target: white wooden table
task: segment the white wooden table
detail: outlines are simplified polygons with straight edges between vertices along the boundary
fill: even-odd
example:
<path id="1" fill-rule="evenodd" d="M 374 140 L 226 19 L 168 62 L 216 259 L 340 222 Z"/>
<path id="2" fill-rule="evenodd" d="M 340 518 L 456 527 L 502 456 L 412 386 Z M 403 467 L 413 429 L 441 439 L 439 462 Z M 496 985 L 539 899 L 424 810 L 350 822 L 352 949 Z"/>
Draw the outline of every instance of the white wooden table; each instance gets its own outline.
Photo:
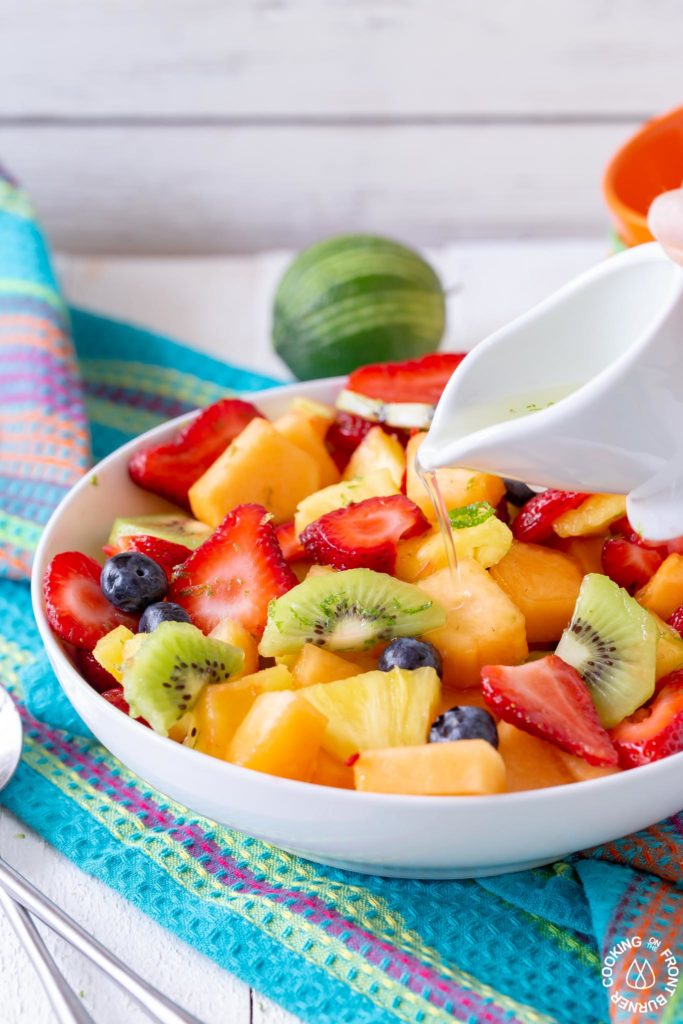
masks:
<path id="1" fill-rule="evenodd" d="M 60 258 L 59 265 L 65 289 L 72 302 L 150 326 L 218 356 L 282 377 L 285 372 L 271 352 L 267 333 L 272 286 L 287 258 L 283 253 L 244 258 L 188 259 Z M 125 960 L 209 1024 L 293 1024 L 294 1019 L 168 933 L 99 882 L 87 877 L 0 807 L 0 853 Z M 568 278 L 601 258 L 607 251 L 606 237 L 566 241 L 490 242 L 463 243 L 430 254 L 451 290 L 448 347 L 469 347 L 499 325 L 537 301 Z M 0 1018 L 4 1024 L 50 1024 L 51 1015 L 33 972 L 4 918 L 0 918 Z M 98 1024 L 141 1024 L 148 1019 L 82 958 L 47 938 L 66 974 Z"/>

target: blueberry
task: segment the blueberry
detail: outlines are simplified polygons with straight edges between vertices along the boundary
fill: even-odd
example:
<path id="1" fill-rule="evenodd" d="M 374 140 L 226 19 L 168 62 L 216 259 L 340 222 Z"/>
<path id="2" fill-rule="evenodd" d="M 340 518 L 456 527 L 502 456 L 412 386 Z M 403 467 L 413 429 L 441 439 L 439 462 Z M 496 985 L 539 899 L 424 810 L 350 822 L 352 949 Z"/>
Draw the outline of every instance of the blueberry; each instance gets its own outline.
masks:
<path id="1" fill-rule="evenodd" d="M 394 667 L 408 670 L 412 670 L 424 667 L 431 667 L 435 669 L 438 675 L 442 676 L 442 659 L 437 649 L 431 643 L 413 638 L 394 638 L 383 652 L 379 660 L 378 666 L 381 671 L 389 671 Z"/>
<path id="2" fill-rule="evenodd" d="M 506 488 L 506 498 L 508 502 L 518 507 L 522 506 L 537 494 L 526 484 L 522 482 L 509 479 L 504 480 Z"/>
<path id="3" fill-rule="evenodd" d="M 465 739 L 481 739 L 485 740 L 495 747 L 498 748 L 498 735 L 494 719 L 487 710 L 474 706 L 455 706 L 441 714 L 432 724 L 429 735 L 429 743 L 450 742 Z"/>
<path id="4" fill-rule="evenodd" d="M 139 624 L 139 632 L 151 632 L 164 621 L 185 622 L 191 622 L 190 617 L 184 608 L 172 602 L 162 601 L 149 605 L 142 614 Z"/>
<path id="5" fill-rule="evenodd" d="M 109 558 L 102 569 L 100 583 L 103 594 L 113 605 L 129 613 L 138 613 L 151 604 L 162 600 L 168 592 L 168 581 L 165 571 L 149 557 L 136 551 L 123 551 Z"/>

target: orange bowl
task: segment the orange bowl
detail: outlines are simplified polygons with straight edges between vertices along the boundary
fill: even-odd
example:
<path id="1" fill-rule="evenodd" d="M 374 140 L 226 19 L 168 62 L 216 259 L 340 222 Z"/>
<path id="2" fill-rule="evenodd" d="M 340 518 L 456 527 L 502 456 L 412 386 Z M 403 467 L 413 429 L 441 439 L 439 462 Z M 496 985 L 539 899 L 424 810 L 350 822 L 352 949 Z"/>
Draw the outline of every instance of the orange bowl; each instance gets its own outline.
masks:
<path id="1" fill-rule="evenodd" d="M 603 184 L 604 195 L 620 238 L 628 247 L 653 240 L 647 225 L 647 213 L 652 202 L 660 193 L 683 186 L 683 106 L 648 122 L 615 154 L 606 169 Z"/>

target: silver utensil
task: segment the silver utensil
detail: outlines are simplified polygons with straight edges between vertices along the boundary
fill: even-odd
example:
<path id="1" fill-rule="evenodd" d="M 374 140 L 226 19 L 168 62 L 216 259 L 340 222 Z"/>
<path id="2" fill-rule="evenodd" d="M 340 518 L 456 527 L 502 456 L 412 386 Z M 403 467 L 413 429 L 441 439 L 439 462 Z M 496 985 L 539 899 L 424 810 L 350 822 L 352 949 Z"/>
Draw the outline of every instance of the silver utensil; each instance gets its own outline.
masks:
<path id="1" fill-rule="evenodd" d="M 136 1001 L 140 1007 L 161 1024 L 202 1024 L 198 1019 L 181 1008 L 134 972 L 0 857 L 0 901 L 29 955 L 49 998 L 59 1024 L 95 1024 L 58 969 L 31 918 L 33 914 L 99 967 Z M 22 745 L 21 720 L 15 705 L 7 692 L 0 685 L 0 791 L 8 784 L 20 760 Z"/>

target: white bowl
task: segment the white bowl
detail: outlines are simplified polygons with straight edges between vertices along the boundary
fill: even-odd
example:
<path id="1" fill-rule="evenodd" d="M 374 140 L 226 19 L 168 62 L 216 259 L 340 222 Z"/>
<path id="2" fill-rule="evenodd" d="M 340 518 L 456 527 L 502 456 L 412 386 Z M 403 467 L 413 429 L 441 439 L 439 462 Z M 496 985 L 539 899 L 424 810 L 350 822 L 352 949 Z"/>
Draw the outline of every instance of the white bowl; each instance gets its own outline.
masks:
<path id="1" fill-rule="evenodd" d="M 169 440 L 192 413 L 156 428 L 116 451 L 87 474 L 62 501 L 45 528 L 35 559 L 32 588 L 34 613 L 50 660 L 68 699 L 99 740 L 134 773 L 192 811 L 313 860 L 369 873 L 420 878 L 450 878 L 491 875 L 535 866 L 636 831 L 678 811 L 683 805 L 683 754 L 598 780 L 540 790 L 483 797 L 422 797 L 358 793 L 280 779 L 225 763 L 158 736 L 105 702 L 76 671 L 45 618 L 41 583 L 46 566 L 56 553 L 76 549 L 98 557 L 115 515 L 133 515 L 168 510 L 170 505 L 133 485 L 127 473 L 128 459 L 138 449 Z M 249 396 L 267 416 L 278 417 L 297 393 L 332 403 L 342 381 L 338 380 L 291 385 Z"/>

